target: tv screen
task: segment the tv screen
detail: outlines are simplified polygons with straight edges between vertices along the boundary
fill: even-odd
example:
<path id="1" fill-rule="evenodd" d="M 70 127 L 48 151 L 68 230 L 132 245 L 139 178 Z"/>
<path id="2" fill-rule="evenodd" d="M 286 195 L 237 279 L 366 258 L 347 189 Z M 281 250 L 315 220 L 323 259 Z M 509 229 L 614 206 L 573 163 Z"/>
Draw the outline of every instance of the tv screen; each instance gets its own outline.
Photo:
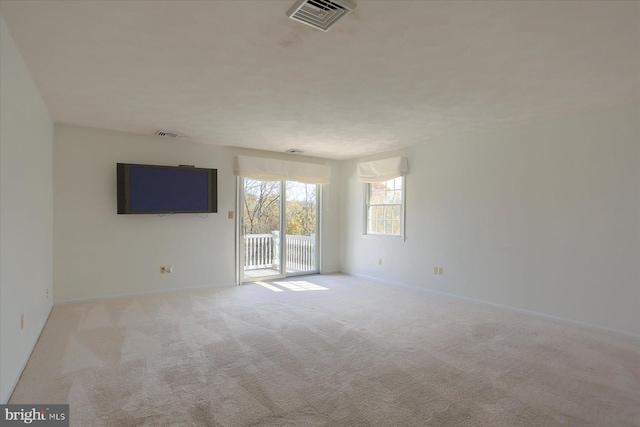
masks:
<path id="1" fill-rule="evenodd" d="M 117 184 L 118 214 L 161 214 L 184 213 L 210 213 L 217 212 L 217 169 L 208 169 L 185 166 L 176 167 L 170 166 L 129 164 L 117 163 Z"/>

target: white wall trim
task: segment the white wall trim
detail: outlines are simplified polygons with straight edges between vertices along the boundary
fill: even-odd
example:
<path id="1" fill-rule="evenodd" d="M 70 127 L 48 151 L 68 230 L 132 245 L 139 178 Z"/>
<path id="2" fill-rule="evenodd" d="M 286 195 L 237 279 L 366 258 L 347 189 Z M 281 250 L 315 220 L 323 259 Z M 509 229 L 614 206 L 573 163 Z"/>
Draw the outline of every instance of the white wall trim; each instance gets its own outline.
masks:
<path id="1" fill-rule="evenodd" d="M 473 304 L 481 305 L 503 310 L 527 315 L 556 322 L 568 324 L 584 328 L 632 339 L 640 341 L 640 334 L 636 334 L 628 332 L 604 327 L 580 321 L 538 312 L 478 299 L 435 290 L 427 287 L 418 286 L 357 273 L 342 271 L 342 273 L 356 277 L 383 283 L 388 285 L 422 291 L 435 295 L 454 299 Z"/>
<path id="2" fill-rule="evenodd" d="M 49 310 L 48 314 L 45 318 L 43 322 L 39 326 L 39 332 L 32 344 L 28 356 L 21 365 L 18 375 L 12 380 L 9 393 L 6 401 L 1 401 L 0 404 L 7 404 L 10 400 L 13 393 L 18 383 L 27 364 L 30 359 L 35 348 L 46 325 L 53 309 L 53 304 Z"/>

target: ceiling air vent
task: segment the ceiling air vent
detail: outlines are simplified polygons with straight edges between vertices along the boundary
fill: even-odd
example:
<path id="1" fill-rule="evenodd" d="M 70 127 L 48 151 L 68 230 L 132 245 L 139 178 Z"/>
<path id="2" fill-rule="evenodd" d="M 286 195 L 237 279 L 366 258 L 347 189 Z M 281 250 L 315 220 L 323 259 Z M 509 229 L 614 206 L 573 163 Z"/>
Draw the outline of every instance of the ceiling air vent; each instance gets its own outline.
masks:
<path id="1" fill-rule="evenodd" d="M 339 20 L 355 9 L 356 5 L 346 0 L 299 0 L 287 11 L 287 16 L 293 19 L 326 32 Z"/>
<path id="2" fill-rule="evenodd" d="M 175 132 L 165 131 L 160 130 L 156 131 L 155 135 L 162 137 L 169 138 L 175 138 L 179 136 L 179 134 Z"/>

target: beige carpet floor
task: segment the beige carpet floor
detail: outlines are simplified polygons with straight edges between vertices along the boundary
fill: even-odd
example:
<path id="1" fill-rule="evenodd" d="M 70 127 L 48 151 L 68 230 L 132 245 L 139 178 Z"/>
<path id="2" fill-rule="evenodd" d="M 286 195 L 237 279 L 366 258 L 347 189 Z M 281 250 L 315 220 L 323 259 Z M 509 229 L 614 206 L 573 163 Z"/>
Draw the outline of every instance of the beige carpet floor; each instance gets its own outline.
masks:
<path id="1" fill-rule="evenodd" d="M 56 306 L 9 403 L 70 403 L 71 426 L 640 426 L 640 345 L 638 341 L 510 312 L 435 296 L 423 291 L 391 286 L 344 275 L 298 277 L 262 285 L 258 284 L 214 290 L 201 290 Z"/>

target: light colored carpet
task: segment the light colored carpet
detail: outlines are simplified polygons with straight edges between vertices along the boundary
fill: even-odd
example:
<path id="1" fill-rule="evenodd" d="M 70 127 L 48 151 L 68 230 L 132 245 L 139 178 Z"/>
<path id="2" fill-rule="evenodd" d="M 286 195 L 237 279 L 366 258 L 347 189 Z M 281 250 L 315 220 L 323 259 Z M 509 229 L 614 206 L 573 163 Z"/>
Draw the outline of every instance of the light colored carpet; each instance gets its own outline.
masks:
<path id="1" fill-rule="evenodd" d="M 52 314 L 9 403 L 70 403 L 72 426 L 557 426 L 640 426 L 640 345 L 638 341 L 440 297 L 425 292 L 386 285 L 344 275 L 300 277 L 269 284 L 163 294 L 53 307 Z"/>

